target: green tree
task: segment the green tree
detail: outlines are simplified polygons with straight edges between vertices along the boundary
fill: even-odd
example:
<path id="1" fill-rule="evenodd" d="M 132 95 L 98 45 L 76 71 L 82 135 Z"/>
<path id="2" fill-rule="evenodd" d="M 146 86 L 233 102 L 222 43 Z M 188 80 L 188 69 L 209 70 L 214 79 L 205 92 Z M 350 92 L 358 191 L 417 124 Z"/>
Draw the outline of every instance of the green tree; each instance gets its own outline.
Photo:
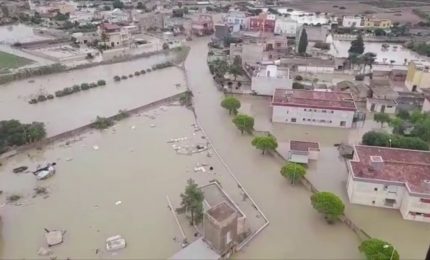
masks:
<path id="1" fill-rule="evenodd" d="M 227 97 L 226 96 L 222 102 L 221 101 L 221 106 L 229 111 L 229 114 L 233 114 L 235 115 L 237 114 L 237 110 L 241 107 L 241 104 L 239 100 L 234 97 L 230 96 Z"/>
<path id="2" fill-rule="evenodd" d="M 385 36 L 386 34 L 385 30 L 381 29 L 382 28 L 378 28 L 374 30 L 374 34 L 377 36 Z"/>
<path id="3" fill-rule="evenodd" d="M 390 244 L 382 240 L 374 238 L 372 238 L 362 242 L 359 247 L 359 251 L 365 254 L 367 260 L 399 260 L 400 258 L 399 254 L 395 248 Z"/>
<path id="4" fill-rule="evenodd" d="M 191 219 L 190 223 L 191 225 L 200 223 L 203 217 L 203 204 L 204 196 L 203 192 L 199 189 L 197 184 L 195 183 L 193 179 L 188 179 L 186 189 L 185 187 L 185 192 L 180 195 L 182 200 L 181 205 L 186 208 L 184 209 L 191 212 Z"/>
<path id="5" fill-rule="evenodd" d="M 120 0 L 114 0 L 113 3 L 113 8 L 117 8 L 120 9 L 124 8 L 124 5 L 122 1 Z"/>
<path id="6" fill-rule="evenodd" d="M 305 54 L 307 49 L 308 41 L 307 33 L 305 29 L 303 29 L 302 33 L 301 33 L 298 45 L 298 50 L 296 51 L 300 54 Z"/>
<path id="7" fill-rule="evenodd" d="M 373 131 L 368 131 L 370 132 L 365 133 L 362 138 L 362 142 L 364 145 L 377 146 L 389 146 L 390 135 L 386 133 L 382 133 Z"/>
<path id="8" fill-rule="evenodd" d="M 233 63 L 233 64 L 229 66 L 229 70 L 228 70 L 230 74 L 232 74 L 234 76 L 234 80 L 236 80 L 238 75 L 242 75 L 243 73 L 242 66 L 239 64 L 237 64 Z"/>
<path id="9" fill-rule="evenodd" d="M 223 78 L 226 73 L 229 69 L 229 67 L 228 63 L 224 60 L 220 59 L 217 59 L 209 63 L 209 68 L 211 72 L 212 73 L 219 78 Z"/>
<path id="10" fill-rule="evenodd" d="M 306 172 L 306 170 L 302 165 L 295 163 L 289 162 L 281 168 L 281 175 L 291 180 L 291 184 L 293 184 L 297 181 L 298 181 L 305 176 Z"/>
<path id="11" fill-rule="evenodd" d="M 262 151 L 262 154 L 265 154 L 266 151 L 273 151 L 279 146 L 275 137 L 271 135 L 267 135 L 269 136 L 259 136 L 255 137 L 252 141 L 252 145 L 256 148 Z"/>
<path id="12" fill-rule="evenodd" d="M 401 119 L 402 118 L 397 117 L 390 120 L 389 124 L 393 129 L 393 133 L 396 134 L 404 134 L 405 127 L 404 129 L 405 122 Z"/>
<path id="13" fill-rule="evenodd" d="M 375 121 L 381 124 L 381 128 L 382 128 L 384 123 L 389 123 L 390 121 L 390 116 L 388 114 L 384 113 L 380 112 L 382 113 L 375 113 L 374 116 L 374 121 Z"/>
<path id="14" fill-rule="evenodd" d="M 254 125 L 254 118 L 250 116 L 242 114 L 240 114 L 236 116 L 235 117 L 232 121 L 241 132 L 242 134 L 245 132 L 249 133 L 250 134 L 252 133 Z"/>
<path id="15" fill-rule="evenodd" d="M 359 34 L 356 39 L 351 42 L 351 46 L 349 50 L 347 51 L 351 54 L 353 54 L 360 55 L 364 53 L 364 42 L 361 34 Z"/>
<path id="16" fill-rule="evenodd" d="M 413 129 L 411 134 L 414 136 L 418 137 L 427 142 L 429 142 L 430 140 L 430 118 L 427 118 L 414 124 L 414 129 Z"/>
<path id="17" fill-rule="evenodd" d="M 361 58 L 362 62 L 364 66 L 363 69 L 363 73 L 365 73 L 364 69 L 365 71 L 366 66 L 369 66 L 371 70 L 376 59 L 376 54 L 371 52 L 366 52 L 368 53 L 363 54 Z"/>
<path id="18" fill-rule="evenodd" d="M 401 110 L 403 109 L 399 110 L 397 114 L 395 115 L 399 118 L 404 120 L 408 120 L 410 117 L 410 115 L 408 111 L 406 110 Z"/>
<path id="19" fill-rule="evenodd" d="M 136 8 L 140 10 L 145 10 L 146 12 L 146 7 L 142 2 L 138 2 Z"/>
<path id="20" fill-rule="evenodd" d="M 340 216 L 344 214 L 344 208 L 345 208 L 344 204 L 340 198 L 334 194 L 329 192 L 316 192 L 311 197 L 311 204 L 319 213 L 323 214 L 327 222 L 331 224 L 335 222 Z"/>

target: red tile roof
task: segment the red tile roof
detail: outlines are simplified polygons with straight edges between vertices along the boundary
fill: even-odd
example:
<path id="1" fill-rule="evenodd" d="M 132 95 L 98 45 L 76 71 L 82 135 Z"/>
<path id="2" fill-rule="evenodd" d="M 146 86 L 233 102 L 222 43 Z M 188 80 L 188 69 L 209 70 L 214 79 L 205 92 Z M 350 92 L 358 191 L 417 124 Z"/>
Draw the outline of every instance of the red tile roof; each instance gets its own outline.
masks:
<path id="1" fill-rule="evenodd" d="M 356 178 L 367 179 L 371 181 L 380 181 L 390 183 L 396 183 L 405 184 L 410 193 L 416 193 L 430 195 L 430 183 L 425 183 L 430 180 L 430 151 L 423 151 L 393 148 L 371 146 L 357 145 L 355 148 L 355 159 L 349 161 L 352 171 L 353 176 Z M 382 159 L 382 167 L 378 170 L 370 168 L 371 156 L 375 156 L 377 160 L 379 155 Z"/>
<path id="2" fill-rule="evenodd" d="M 316 142 L 297 141 L 291 140 L 290 143 L 290 150 L 299 151 L 306 151 L 306 152 L 310 150 L 317 151 L 319 151 L 319 144 Z"/>
<path id="3" fill-rule="evenodd" d="M 276 89 L 273 96 L 272 105 L 277 106 L 291 106 L 295 107 L 316 108 L 325 109 L 340 110 L 355 111 L 357 110 L 351 94 L 344 92 L 332 92 L 320 91 L 300 90 L 296 90 Z"/>
<path id="4" fill-rule="evenodd" d="M 118 25 L 109 23 L 102 23 L 101 26 L 103 29 L 108 30 L 117 30 L 121 28 Z"/>

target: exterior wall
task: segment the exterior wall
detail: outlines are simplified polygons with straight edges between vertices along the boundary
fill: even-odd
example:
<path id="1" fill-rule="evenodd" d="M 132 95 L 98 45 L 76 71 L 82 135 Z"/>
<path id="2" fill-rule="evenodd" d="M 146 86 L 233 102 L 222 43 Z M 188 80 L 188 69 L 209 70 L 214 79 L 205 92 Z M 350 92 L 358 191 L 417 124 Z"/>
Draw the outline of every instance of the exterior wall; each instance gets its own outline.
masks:
<path id="1" fill-rule="evenodd" d="M 351 203 L 372 206 L 387 208 L 398 209 L 401 207 L 403 197 L 407 192 L 404 186 L 391 185 L 369 182 L 353 180 L 350 175 L 348 182 L 348 187 L 347 189 L 349 198 Z M 396 202 L 392 205 L 386 205 L 386 199 L 394 199 Z"/>
<path id="2" fill-rule="evenodd" d="M 344 18 L 343 16 L 342 26 L 345 27 L 353 27 L 357 28 L 362 27 L 362 19 L 361 17 L 349 16 L 345 16 Z"/>
<path id="3" fill-rule="evenodd" d="M 385 107 L 384 112 L 385 113 L 390 114 L 394 114 L 396 111 L 396 106 L 390 106 L 382 105 L 377 103 L 373 104 L 375 105 L 373 111 L 371 110 L 372 106 L 372 103 L 368 101 L 366 103 L 366 107 L 368 111 L 372 112 L 382 112 L 382 107 Z"/>
<path id="4" fill-rule="evenodd" d="M 263 29 L 263 26 L 265 32 L 273 32 L 275 27 L 275 20 L 265 19 L 258 17 L 251 17 L 249 20 L 249 29 L 253 31 L 259 31 Z M 264 22 L 264 26 L 263 25 Z"/>
<path id="5" fill-rule="evenodd" d="M 417 68 L 414 62 L 410 62 L 408 66 L 408 71 L 405 83 L 406 87 L 411 91 L 415 90 L 414 89 L 414 85 L 415 86 L 417 91 L 419 88 L 429 88 L 430 86 L 430 72 L 423 71 Z"/>
<path id="6" fill-rule="evenodd" d="M 309 150 L 309 159 L 312 160 L 318 160 L 319 156 L 319 151 L 317 151 Z"/>
<path id="7" fill-rule="evenodd" d="M 333 73 L 334 71 L 334 67 L 330 67 L 314 66 L 302 66 L 300 64 L 297 68 L 298 72 L 302 72 L 317 73 Z"/>
<path id="8" fill-rule="evenodd" d="M 272 96 L 276 88 L 288 89 L 292 89 L 292 82 L 293 80 L 288 77 L 284 77 L 280 78 L 274 77 L 258 76 L 254 76 L 251 80 L 251 89 L 257 93 L 259 95 L 267 95 Z"/>
<path id="9" fill-rule="evenodd" d="M 250 43 L 252 44 L 242 44 L 242 61 L 245 62 L 252 64 L 263 60 L 264 52 L 264 48 L 265 48 L 264 44 L 254 44 Z"/>
<path id="10" fill-rule="evenodd" d="M 273 106 L 272 117 L 272 122 L 285 123 L 300 124 L 322 126 L 330 127 L 351 128 L 353 123 L 354 111 L 335 110 L 327 109 L 317 109 L 301 107 L 279 106 Z"/>
<path id="11" fill-rule="evenodd" d="M 428 197 L 427 199 L 410 195 L 410 194 L 406 193 L 402 201 L 401 208 L 400 206 L 400 211 L 404 219 L 418 221 L 429 222 L 430 224 L 430 200 Z M 420 213 L 421 214 L 416 214 L 416 213 Z"/>
<path id="12" fill-rule="evenodd" d="M 237 222 L 237 214 L 235 214 L 223 222 L 227 222 L 221 225 L 217 224 L 212 217 L 207 214 L 204 214 L 203 222 L 204 230 L 204 236 L 207 242 L 214 247 L 215 251 L 221 255 L 225 253 L 232 247 L 237 240 L 237 229 L 238 231 Z M 227 238 L 229 232 L 231 240 L 228 244 Z"/>
<path id="13" fill-rule="evenodd" d="M 286 20 L 281 19 L 277 19 L 275 23 L 274 32 L 276 34 L 285 35 L 290 37 L 294 37 L 296 34 L 298 25 L 296 21 Z"/>

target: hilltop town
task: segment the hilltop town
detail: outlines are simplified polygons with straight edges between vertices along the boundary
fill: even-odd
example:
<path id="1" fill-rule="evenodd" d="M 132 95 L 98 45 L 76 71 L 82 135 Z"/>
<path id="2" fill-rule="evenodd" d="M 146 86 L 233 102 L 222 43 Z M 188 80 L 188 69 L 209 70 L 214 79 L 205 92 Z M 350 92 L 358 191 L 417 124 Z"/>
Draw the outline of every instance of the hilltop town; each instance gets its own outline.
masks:
<path id="1" fill-rule="evenodd" d="M 288 259 L 424 259 L 430 244 L 430 5 L 427 1 L 386 0 L 372 1 L 338 0 L 297 1 L 267 0 L 246 1 L 144 0 L 5 0 L 0 2 L 0 259 L 160 258 L 179 259 L 275 258 Z"/>

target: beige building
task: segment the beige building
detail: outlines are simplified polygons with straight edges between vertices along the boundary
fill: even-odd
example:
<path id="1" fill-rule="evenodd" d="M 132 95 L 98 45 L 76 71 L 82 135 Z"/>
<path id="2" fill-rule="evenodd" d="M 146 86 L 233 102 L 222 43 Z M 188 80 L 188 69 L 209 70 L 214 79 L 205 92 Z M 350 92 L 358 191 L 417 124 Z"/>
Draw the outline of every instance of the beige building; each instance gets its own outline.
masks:
<path id="1" fill-rule="evenodd" d="M 385 19 L 369 18 L 365 18 L 364 21 L 364 27 L 369 28 L 376 28 L 385 29 L 393 27 L 391 26 L 393 25 L 391 20 L 389 19 Z"/>
<path id="2" fill-rule="evenodd" d="M 406 87 L 411 91 L 418 91 L 421 89 L 426 88 L 430 88 L 430 74 L 429 67 L 430 69 L 430 64 L 429 62 L 425 62 L 411 61 L 408 66 L 408 70 L 405 83 Z"/>

